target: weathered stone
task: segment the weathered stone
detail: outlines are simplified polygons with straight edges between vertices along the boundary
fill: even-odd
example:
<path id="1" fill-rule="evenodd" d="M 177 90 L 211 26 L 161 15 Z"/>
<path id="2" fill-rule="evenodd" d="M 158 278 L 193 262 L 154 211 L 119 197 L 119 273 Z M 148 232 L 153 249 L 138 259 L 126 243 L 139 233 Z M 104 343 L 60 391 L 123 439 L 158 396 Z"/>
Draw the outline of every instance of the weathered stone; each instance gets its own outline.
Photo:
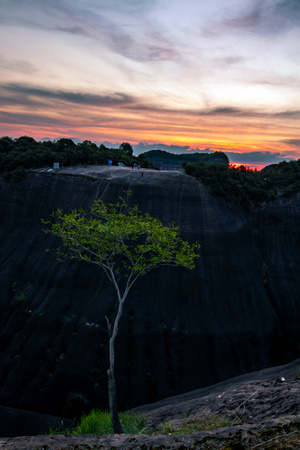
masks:
<path id="1" fill-rule="evenodd" d="M 24 411 L 12 408 L 0 406 L 0 436 L 12 437 L 17 436 L 30 436 L 44 434 L 48 434 L 50 429 L 55 430 L 65 430 L 75 428 L 75 422 L 69 419 L 64 419 L 57 417 L 28 411 Z M 0 449 L 1 447 L 1 440 L 0 442 Z"/>
<path id="2" fill-rule="evenodd" d="M 287 365 L 243 375 L 212 386 L 162 400 L 136 409 L 144 414 L 147 424 L 141 435 L 93 435 L 89 434 L 81 435 L 21 436 L 14 438 L 0 437 L 0 448 L 16 450 L 71 449 L 162 449 L 238 449 L 251 450 L 255 448 L 299 450 L 300 424 L 300 392 L 299 385 L 300 359 Z"/>
<path id="3" fill-rule="evenodd" d="M 274 201 L 248 215 L 237 206 L 211 196 L 210 191 L 191 177 L 174 172 L 141 171 L 123 168 L 102 168 L 44 173 L 31 173 L 20 183 L 0 181 L 0 301 L 2 314 L 0 320 L 0 405 L 74 418 L 93 407 L 107 406 L 107 335 L 105 315 L 112 314 L 115 296 L 113 288 L 97 266 L 71 261 L 57 262 L 54 252 L 45 252 L 59 245 L 59 240 L 43 233 L 41 218 L 47 219 L 52 211 L 60 208 L 65 211 L 77 208 L 88 208 L 97 197 L 112 203 L 129 187 L 133 193 L 130 201 L 165 223 L 174 222 L 179 225 L 184 239 L 201 242 L 201 256 L 194 271 L 175 268 L 158 269 L 137 282 L 126 301 L 117 341 L 117 383 L 120 408 L 131 407 L 212 384 L 236 375 L 287 362 L 299 356 L 300 262 L 300 196 Z"/>

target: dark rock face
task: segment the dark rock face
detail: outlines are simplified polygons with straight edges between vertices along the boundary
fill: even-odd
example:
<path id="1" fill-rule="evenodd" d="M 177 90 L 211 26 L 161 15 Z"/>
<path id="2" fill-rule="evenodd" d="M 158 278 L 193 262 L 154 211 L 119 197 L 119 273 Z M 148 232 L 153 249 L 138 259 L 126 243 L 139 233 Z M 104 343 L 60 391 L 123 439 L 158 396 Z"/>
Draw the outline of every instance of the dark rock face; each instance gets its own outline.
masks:
<path id="1" fill-rule="evenodd" d="M 51 428 L 55 430 L 63 430 L 75 428 L 75 422 L 69 419 L 61 419 L 61 418 L 44 414 L 18 410 L 13 408 L 5 407 L 0 406 L 0 436 L 12 437 L 19 436 L 29 436 L 45 434 L 49 433 L 49 429 Z"/>
<path id="2" fill-rule="evenodd" d="M 131 201 L 164 223 L 174 222 L 179 225 L 183 238 L 192 242 L 196 240 L 201 243 L 201 256 L 194 271 L 175 268 L 158 269 L 138 281 L 130 293 L 120 325 L 116 349 L 119 407 L 128 408 L 205 386 L 244 373 L 287 362 L 299 356 L 300 262 L 300 195 L 277 201 L 256 210 L 250 217 L 237 207 L 211 196 L 208 190 L 191 177 L 172 172 L 139 171 L 124 168 L 103 168 L 98 171 L 46 173 L 30 173 L 21 183 L 10 183 L 0 180 L 0 300 L 1 304 L 0 349 L 0 405 L 73 418 L 94 407 L 105 407 L 107 403 L 107 336 L 105 316 L 113 314 L 115 294 L 113 288 L 102 272 L 94 266 L 74 261 L 57 262 L 54 253 L 45 251 L 59 245 L 59 241 L 42 231 L 41 218 L 47 219 L 52 211 L 59 208 L 65 211 L 80 207 L 88 208 L 97 197 L 107 202 L 116 201 L 123 190 L 130 188 L 133 193 Z"/>

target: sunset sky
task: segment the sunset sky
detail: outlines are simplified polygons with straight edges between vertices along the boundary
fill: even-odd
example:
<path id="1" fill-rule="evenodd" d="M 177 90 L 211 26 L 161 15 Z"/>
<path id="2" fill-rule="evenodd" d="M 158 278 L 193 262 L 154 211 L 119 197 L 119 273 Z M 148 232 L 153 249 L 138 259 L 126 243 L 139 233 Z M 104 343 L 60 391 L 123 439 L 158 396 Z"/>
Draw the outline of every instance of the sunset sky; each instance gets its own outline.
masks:
<path id="1" fill-rule="evenodd" d="M 25 134 L 37 139 L 67 137 L 117 145 L 124 141 L 132 143 L 136 154 L 154 148 L 181 153 L 191 149 L 225 151 L 232 162 L 258 167 L 275 162 L 300 158 L 300 0 L 50 0 L 0 0 L 0 136 L 18 137 Z"/>

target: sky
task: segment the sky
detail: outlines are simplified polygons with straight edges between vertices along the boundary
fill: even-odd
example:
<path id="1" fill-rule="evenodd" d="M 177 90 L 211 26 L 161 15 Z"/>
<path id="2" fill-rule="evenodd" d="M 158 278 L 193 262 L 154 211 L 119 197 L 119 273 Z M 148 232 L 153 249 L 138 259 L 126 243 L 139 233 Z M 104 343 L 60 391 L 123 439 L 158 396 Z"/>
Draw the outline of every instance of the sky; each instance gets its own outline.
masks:
<path id="1" fill-rule="evenodd" d="M 0 0 L 0 136 L 18 137 L 25 134 L 36 139 L 67 137 L 101 143 L 110 143 L 115 146 L 124 141 L 132 144 L 135 154 L 154 148 L 180 153 L 188 151 L 224 151 L 232 162 L 259 168 L 268 164 L 300 158 L 300 0 L 56 0 Z"/>

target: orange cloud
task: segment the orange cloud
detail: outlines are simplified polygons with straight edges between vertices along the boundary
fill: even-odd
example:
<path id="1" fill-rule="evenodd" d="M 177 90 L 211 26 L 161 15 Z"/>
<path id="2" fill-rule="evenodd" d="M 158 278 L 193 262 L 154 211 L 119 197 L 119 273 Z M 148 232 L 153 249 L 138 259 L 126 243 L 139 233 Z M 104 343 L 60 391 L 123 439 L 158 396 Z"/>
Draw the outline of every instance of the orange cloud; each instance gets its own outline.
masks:
<path id="1" fill-rule="evenodd" d="M 300 144 L 298 127 L 299 111 L 287 113 L 265 113 L 233 108 L 224 108 L 191 110 L 167 109 L 154 102 L 148 104 L 145 99 L 117 93 L 102 95 L 93 95 L 43 89 L 22 85 L 12 84 L 1 87 L 0 98 L 3 105 L 0 115 L 0 134 L 16 137 L 26 134 L 38 140 L 43 138 L 72 137 L 100 142 L 108 141 L 117 143 L 127 141 L 134 145 L 140 142 L 159 142 L 169 145 L 179 145 L 202 149 L 209 148 L 215 151 L 223 151 L 229 154 L 235 154 L 239 159 L 243 153 L 252 153 L 252 159 L 245 165 L 260 167 L 262 154 L 269 151 L 270 160 L 278 159 L 278 155 L 284 158 L 300 158 Z M 255 151 L 259 160 L 253 160 Z M 238 158 L 231 161 L 239 164 Z"/>

